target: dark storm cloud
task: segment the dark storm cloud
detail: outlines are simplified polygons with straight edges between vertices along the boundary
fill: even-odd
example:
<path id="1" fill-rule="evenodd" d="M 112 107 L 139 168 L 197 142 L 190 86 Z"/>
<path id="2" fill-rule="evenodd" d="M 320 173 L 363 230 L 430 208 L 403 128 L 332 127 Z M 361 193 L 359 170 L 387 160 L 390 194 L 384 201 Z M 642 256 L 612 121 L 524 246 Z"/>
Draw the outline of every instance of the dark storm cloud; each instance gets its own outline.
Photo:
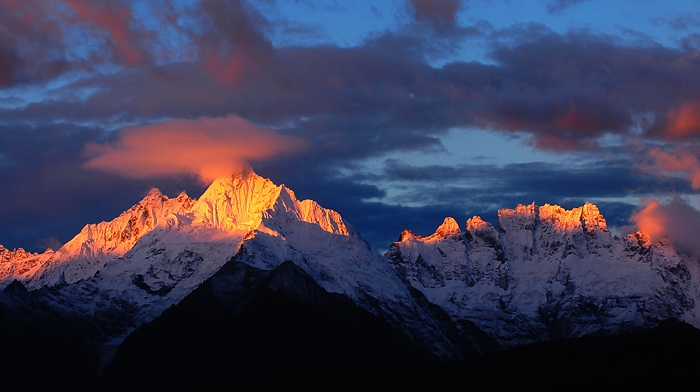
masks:
<path id="1" fill-rule="evenodd" d="M 142 23 L 137 22 L 130 1 L 110 0 L 97 2 L 84 0 L 53 0 L 49 1 L 31 0 L 1 0 L 0 5 L 0 87 L 47 81 L 72 70 L 89 71 L 102 64 L 115 64 L 132 66 L 154 61 L 151 52 L 158 52 L 154 47 L 155 34 Z M 161 10 L 153 15 L 165 15 L 170 6 L 168 2 L 158 1 L 152 4 Z M 167 24 L 167 18 L 161 18 L 160 23 Z"/>
<path id="2" fill-rule="evenodd" d="M 460 8 L 461 2 L 460 0 L 409 0 L 415 18 L 420 21 L 425 21 L 429 23 L 438 30 L 443 30 L 455 26 L 456 22 L 456 15 Z"/>
<path id="3" fill-rule="evenodd" d="M 700 102 L 700 59 L 693 52 L 656 46 L 627 46 L 614 38 L 583 32 L 560 35 L 536 25 L 514 27 L 490 34 L 492 64 L 453 62 L 436 69 L 428 63 L 436 42 L 418 31 L 409 30 L 372 37 L 357 47 L 341 48 L 332 45 L 275 48 L 265 36 L 272 24 L 245 2 L 206 0 L 187 9 L 192 26 L 182 24 L 177 26 L 191 44 L 191 61 L 158 63 L 151 52 L 155 32 L 140 26 L 134 12 L 118 1 L 95 4 L 78 0 L 67 0 L 72 22 L 92 32 L 96 39 L 108 42 L 112 60 L 128 65 L 143 64 L 138 68 L 80 80 L 58 91 L 65 96 L 34 103 L 18 109 L 3 109 L 0 114 L 4 120 L 61 121 L 147 121 L 164 118 L 239 115 L 249 120 L 279 126 L 290 124 L 289 133 L 314 134 L 320 142 L 334 142 L 330 136 L 336 126 L 338 139 L 351 138 L 335 125 L 345 123 L 364 144 L 375 142 L 389 148 L 410 148 L 453 127 L 477 127 L 504 132 L 524 132 L 533 134 L 535 147 L 560 151 L 595 148 L 597 138 L 608 133 L 628 135 L 631 128 L 640 127 L 653 138 L 680 137 L 668 130 L 683 129 L 682 138 L 700 134 L 700 122 L 678 126 L 687 108 Z M 455 24 L 454 16 L 460 6 L 458 1 L 432 2 L 412 1 L 417 18 Z M 16 70 L 24 60 L 9 45 L 0 46 L 0 70 L 6 80 L 17 80 Z M 160 17 L 170 28 L 178 20 L 172 7 Z M 76 89 L 89 89 L 93 93 L 86 99 L 74 99 Z M 405 138 L 407 145 L 393 144 Z M 344 145 L 351 146 L 353 140 L 343 140 Z M 27 40 L 39 35 L 30 31 Z"/>
<path id="4" fill-rule="evenodd" d="M 477 127 L 504 132 L 524 132 L 533 134 L 535 147 L 560 151 L 595 148 L 599 137 L 606 134 L 630 135 L 630 130 L 639 127 L 643 136 L 655 138 L 692 138 L 700 134 L 700 121 L 689 121 L 686 112 L 700 101 L 700 59 L 691 52 L 657 46 L 630 47 L 610 42 L 609 38 L 581 33 L 564 35 L 528 28 L 500 32 L 495 38 L 492 56 L 496 64 L 453 62 L 440 68 L 430 67 L 425 58 L 425 42 L 418 38 L 387 33 L 350 49 L 331 46 L 297 47 L 271 49 L 266 41 L 253 40 L 252 57 L 242 62 L 241 69 L 220 63 L 212 68 L 200 62 L 171 64 L 82 80 L 63 89 L 90 88 L 97 91 L 85 100 L 42 101 L 19 109 L 5 109 L 0 114 L 3 118 L 81 121 L 121 118 L 126 121 L 168 117 L 222 116 L 231 113 L 272 126 L 287 127 L 287 132 L 308 135 L 322 143 L 342 140 L 346 149 L 358 140 L 366 147 L 353 150 L 363 156 L 369 145 L 392 149 L 410 148 L 453 127 Z M 265 65 L 248 75 L 246 62 Z"/>
<path id="5" fill-rule="evenodd" d="M 268 22 L 264 17 L 241 1 L 229 1 L 203 0 L 200 5 L 198 18 L 201 22 L 202 34 L 192 36 L 199 49 L 199 60 L 203 69 L 218 80 L 229 85 L 236 85 L 242 78 L 255 77 L 256 73 L 274 74 L 273 45 L 262 35 L 262 31 Z"/>
<path id="6" fill-rule="evenodd" d="M 34 228 L 51 209 L 68 213 L 83 224 L 96 221 L 81 211 L 100 211 L 99 219 L 109 219 L 138 200 L 149 184 L 177 188 L 175 180 L 152 182 L 119 179 L 84 170 L 83 145 L 109 138 L 109 132 L 127 125 L 236 115 L 255 125 L 310 142 L 306 153 L 254 164 L 254 168 L 327 207 L 334 208 L 374 238 L 396 237 L 403 228 L 435 228 L 451 210 L 465 218 L 471 213 L 495 216 L 496 208 L 531 202 L 567 203 L 582 198 L 620 196 L 654 188 L 654 182 L 627 166 L 606 161 L 597 166 L 582 166 L 575 176 L 547 165 L 437 168 L 444 183 L 422 184 L 425 194 L 412 194 L 437 207 L 399 207 L 373 201 L 385 197 L 381 188 L 335 172 L 361 159 L 395 151 L 440 151 L 440 137 L 453 128 L 478 128 L 500 132 L 529 134 L 537 148 L 560 151 L 597 149 L 599 137 L 612 133 L 624 139 L 684 142 L 700 137 L 700 121 L 694 112 L 700 103 L 700 59 L 690 43 L 679 50 L 653 44 L 631 45 L 617 38 L 583 31 L 559 35 L 540 25 L 518 26 L 502 30 L 459 25 L 455 17 L 465 3 L 454 1 L 411 1 L 412 19 L 397 31 L 372 35 L 354 48 L 331 45 L 274 47 L 266 35 L 277 26 L 244 1 L 205 1 L 176 6 L 166 1 L 149 4 L 149 25 L 127 1 L 2 1 L 0 8 L 0 87 L 45 82 L 74 69 L 93 73 L 53 89 L 50 98 L 0 109 L 2 132 L 0 170 L 9 187 L 0 189 L 0 200 L 16 207 L 2 211 L 2 243 L 22 230 L 21 218 L 34 219 Z M 452 61 L 436 67 L 430 60 L 452 53 L 466 35 L 489 47 L 490 63 Z M 388 165 L 387 179 L 409 181 L 411 176 L 426 176 L 417 168 Z M 393 218 L 398 232 L 377 233 L 378 221 Z M 443 186 L 452 179 L 473 180 L 479 187 Z M 671 180 L 660 188 L 687 189 L 687 184 Z M 579 2 L 557 0 L 549 4 L 560 10 Z M 44 231 L 39 238 L 67 239 L 65 234 Z M 94 72 L 101 64 L 115 67 L 108 73 Z M 25 23 L 24 15 L 37 15 L 36 24 Z M 195 182 L 190 177 L 181 187 L 192 187 Z"/>
<path id="7" fill-rule="evenodd" d="M 41 81 L 50 79 L 64 72 L 69 68 L 68 63 L 63 54 L 64 47 L 61 41 L 61 31 L 57 22 L 49 20 L 49 13 L 47 7 L 41 1 L 33 0 L 22 1 L 2 0 L 0 4 L 0 88 L 33 81 Z"/>
<path id="8" fill-rule="evenodd" d="M 577 147 L 589 147 L 592 140 L 605 133 L 628 134 L 631 127 L 638 125 L 649 132 L 650 136 L 667 137 L 659 127 L 678 107 L 698 99 L 697 89 L 700 85 L 700 60 L 693 51 L 680 51 L 659 46 L 629 47 L 611 42 L 610 38 L 581 33 L 569 34 L 564 36 L 525 29 L 516 29 L 503 37 L 512 36 L 515 42 L 497 47 L 492 54 L 505 74 L 498 84 L 499 92 L 489 103 L 485 120 L 499 130 L 530 130 L 536 135 L 538 147 L 563 150 Z M 649 125 L 641 118 L 650 115 L 658 120 Z"/>
<path id="9" fill-rule="evenodd" d="M 472 26 L 465 26 L 458 23 L 457 17 L 459 12 L 468 8 L 469 0 L 406 0 L 409 21 L 401 28 L 405 35 L 420 37 L 426 40 L 427 45 L 424 50 L 424 54 L 428 59 L 437 60 L 458 54 L 464 43 L 474 38 L 479 37 L 483 38 L 486 30 L 490 30 L 491 26 L 486 22 L 480 22 Z"/>
<path id="10" fill-rule="evenodd" d="M 575 6 L 579 4 L 591 0 L 552 0 L 546 5 L 547 11 L 551 14 L 557 14 L 567 9 Z"/>

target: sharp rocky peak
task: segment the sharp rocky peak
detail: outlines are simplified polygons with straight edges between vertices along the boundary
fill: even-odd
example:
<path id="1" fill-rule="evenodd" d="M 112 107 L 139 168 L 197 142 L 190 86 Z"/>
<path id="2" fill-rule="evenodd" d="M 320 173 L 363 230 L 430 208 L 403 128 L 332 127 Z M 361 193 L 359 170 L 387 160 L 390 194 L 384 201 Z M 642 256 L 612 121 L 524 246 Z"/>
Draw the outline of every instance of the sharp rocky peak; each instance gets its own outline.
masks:
<path id="1" fill-rule="evenodd" d="M 154 199 L 167 198 L 167 196 L 164 196 L 161 191 L 157 188 L 152 188 L 147 194 L 144 200 Z"/>
<path id="2" fill-rule="evenodd" d="M 442 237 L 451 236 L 456 234 L 460 234 L 461 232 L 459 225 L 455 219 L 451 217 L 446 217 L 441 225 L 437 229 L 434 235 Z"/>
<path id="3" fill-rule="evenodd" d="M 461 235 L 461 230 L 456 220 L 451 217 L 446 217 L 441 225 L 436 230 L 434 233 L 428 236 L 422 236 L 418 235 L 412 231 L 407 229 L 402 232 L 399 239 L 399 242 L 404 242 L 412 240 L 416 240 L 424 242 L 428 242 L 432 240 L 438 240 L 457 235 L 457 236 Z"/>
<path id="4" fill-rule="evenodd" d="M 591 203 L 586 203 L 582 206 L 568 210 L 558 205 L 546 204 L 539 206 L 534 202 L 529 205 L 525 205 L 519 204 L 515 209 L 502 209 L 498 211 L 498 219 L 499 227 L 502 231 L 514 227 L 534 230 L 536 225 L 544 221 L 555 229 L 562 232 L 569 232 L 582 228 L 591 233 L 598 231 L 605 232 L 609 232 L 606 221 L 597 206 Z"/>
<path id="5" fill-rule="evenodd" d="M 416 238 L 421 238 L 412 231 L 408 229 L 404 229 L 406 230 L 403 230 L 399 238 L 399 242 L 403 242 Z"/>
<path id="6" fill-rule="evenodd" d="M 227 177 L 220 178 L 214 181 L 203 194 L 191 210 L 200 222 L 208 226 L 230 231 L 255 229 L 261 222 L 262 212 L 273 207 L 279 196 L 283 186 L 276 186 L 271 180 L 259 176 L 247 167 L 242 171 Z"/>
<path id="7" fill-rule="evenodd" d="M 468 219 L 466 223 L 466 232 L 474 232 L 484 230 L 489 228 L 493 229 L 493 227 L 490 223 L 485 221 L 479 216 L 474 216 Z"/>

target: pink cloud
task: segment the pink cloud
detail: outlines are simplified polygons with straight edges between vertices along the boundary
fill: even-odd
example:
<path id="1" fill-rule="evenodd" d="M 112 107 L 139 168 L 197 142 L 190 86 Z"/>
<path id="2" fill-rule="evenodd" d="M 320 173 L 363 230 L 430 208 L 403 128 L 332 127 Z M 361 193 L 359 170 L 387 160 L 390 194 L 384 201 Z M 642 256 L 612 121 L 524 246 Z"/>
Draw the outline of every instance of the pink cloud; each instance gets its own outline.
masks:
<path id="1" fill-rule="evenodd" d="M 108 144 L 89 143 L 85 147 L 85 154 L 90 157 L 84 167 L 104 171 L 131 178 L 147 178 L 172 175 L 195 174 L 206 184 L 220 177 L 230 175 L 241 167 L 246 161 L 267 159 L 281 154 L 302 151 L 306 146 L 305 142 L 289 136 L 281 135 L 273 131 L 256 126 L 237 116 L 230 115 L 222 118 L 204 118 L 196 120 L 170 120 L 155 124 L 127 128 L 121 131 L 117 142 Z"/>
<path id="2" fill-rule="evenodd" d="M 653 162 L 653 166 L 652 170 L 668 175 L 678 173 L 684 175 L 687 179 L 691 181 L 691 185 L 693 189 L 700 189 L 700 162 L 696 154 L 684 149 L 679 149 L 672 153 L 668 153 L 658 148 L 649 151 Z"/>
<path id="3" fill-rule="evenodd" d="M 683 199 L 677 196 L 667 204 L 662 204 L 655 200 L 648 201 L 642 209 L 634 213 L 630 219 L 638 229 L 648 235 L 652 242 L 656 242 L 667 237 L 681 252 L 700 257 L 700 244 L 697 240 L 700 236 L 700 212 L 691 206 Z"/>
<path id="4" fill-rule="evenodd" d="M 676 138 L 688 136 L 700 136 L 700 102 L 688 102 L 673 110 L 668 113 L 667 123 L 664 129 L 665 134 L 670 137 Z"/>

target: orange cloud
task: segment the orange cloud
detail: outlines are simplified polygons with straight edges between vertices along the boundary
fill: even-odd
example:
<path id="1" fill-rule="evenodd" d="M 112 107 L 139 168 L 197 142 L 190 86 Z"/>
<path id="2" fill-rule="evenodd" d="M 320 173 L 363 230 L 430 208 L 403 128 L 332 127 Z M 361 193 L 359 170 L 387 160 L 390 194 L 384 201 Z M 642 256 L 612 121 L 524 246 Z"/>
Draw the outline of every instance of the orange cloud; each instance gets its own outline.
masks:
<path id="1" fill-rule="evenodd" d="M 700 135 L 700 102 L 690 102 L 684 104 L 678 109 L 670 111 L 668 115 L 668 122 L 664 130 L 667 136 L 676 137 L 680 137 L 696 135 Z"/>
<path id="2" fill-rule="evenodd" d="M 691 181 L 691 185 L 693 189 L 700 189 L 700 162 L 697 156 L 691 152 L 686 150 L 676 150 L 673 154 L 665 152 L 658 148 L 649 151 L 654 162 L 653 163 L 656 169 L 668 174 L 676 173 L 680 173 L 684 175 Z"/>
<path id="3" fill-rule="evenodd" d="M 643 209 L 634 213 L 630 219 L 635 224 L 637 229 L 647 234 L 652 241 L 656 242 L 667 236 L 665 227 L 668 226 L 667 217 L 658 201 L 654 200 L 650 200 Z"/>
<path id="4" fill-rule="evenodd" d="M 270 130 L 258 127 L 237 116 L 230 115 L 222 118 L 204 118 L 197 120 L 171 120 L 149 125 L 130 127 L 122 130 L 116 143 L 108 144 L 89 143 L 85 147 L 85 154 L 91 158 L 85 163 L 85 167 L 104 171 L 131 178 L 147 178 L 171 175 L 196 174 L 205 184 L 217 178 L 229 175 L 238 170 L 249 160 L 267 159 L 280 154 L 300 151 L 306 147 L 304 142 L 295 138 L 281 135 Z"/>
<path id="5" fill-rule="evenodd" d="M 655 200 L 651 200 L 640 210 L 633 214 L 630 220 L 636 225 L 637 229 L 647 234 L 653 243 L 667 237 L 681 252 L 700 257 L 700 244 L 697 240 L 700 236 L 700 212 L 691 206 L 682 198 L 675 196 L 668 205 L 661 204 Z"/>

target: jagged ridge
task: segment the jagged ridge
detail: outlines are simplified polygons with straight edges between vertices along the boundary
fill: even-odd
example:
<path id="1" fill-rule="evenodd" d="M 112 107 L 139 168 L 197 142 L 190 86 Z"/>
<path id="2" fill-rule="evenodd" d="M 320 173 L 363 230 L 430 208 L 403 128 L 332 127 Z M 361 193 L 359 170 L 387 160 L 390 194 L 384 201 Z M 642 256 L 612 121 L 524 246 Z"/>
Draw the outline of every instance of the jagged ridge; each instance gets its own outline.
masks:
<path id="1" fill-rule="evenodd" d="M 498 211 L 498 230 L 477 216 L 467 220 L 464 235 L 451 230 L 447 236 L 444 222 L 433 235 L 426 237 L 404 234 L 393 244 L 385 256 L 405 282 L 421 291 L 432 302 L 442 307 L 456 321 L 468 320 L 473 322 L 506 347 L 543 340 L 612 333 L 656 326 L 664 319 L 679 319 L 700 328 L 697 306 L 700 302 L 698 262 L 677 252 L 667 241 L 652 245 L 642 232 L 621 238 L 611 236 L 604 218 L 596 206 L 589 204 L 570 210 L 551 205 L 538 206 L 534 204 Z"/>
<path id="2" fill-rule="evenodd" d="M 412 339 L 442 356 L 459 358 L 464 350 L 462 337 L 457 344 L 444 335 L 442 321 L 434 319 L 435 309 L 425 310 L 391 268 L 337 212 L 323 208 L 311 200 L 299 201 L 290 189 L 273 183 L 247 169 L 233 176 L 216 180 L 197 201 L 183 194 L 171 200 L 154 189 L 142 201 L 112 221 L 86 226 L 81 233 L 45 261 L 34 274 L 3 276 L 4 285 L 17 278 L 33 291 L 33 301 L 71 313 L 93 317 L 102 332 L 97 337 L 103 345 L 116 346 L 132 330 L 160 315 L 162 311 L 179 302 L 232 259 L 269 271 L 288 261 L 292 261 L 327 291 L 344 295 L 361 307 L 384 318 Z"/>
<path id="3" fill-rule="evenodd" d="M 697 262 L 677 253 L 670 243 L 651 244 L 642 232 L 622 238 L 612 237 L 599 210 L 591 203 L 569 211 L 558 206 L 533 204 L 499 211 L 497 229 L 477 216 L 467 220 L 464 233 L 454 219 L 447 217 L 434 234 L 423 238 L 406 229 L 382 259 L 338 213 L 309 200 L 298 201 L 293 191 L 247 170 L 215 181 L 197 201 L 183 194 L 172 200 L 153 190 L 139 203 L 110 222 L 87 226 L 59 251 L 34 254 L 0 248 L 0 284 L 5 285 L 16 279 L 27 285 L 33 302 L 61 309 L 62 314 L 75 314 L 78 319 L 91 318 L 101 332 L 95 335 L 101 344 L 118 345 L 129 332 L 157 317 L 164 310 L 183 299 L 231 260 L 264 270 L 272 270 L 290 261 L 328 292 L 340 294 L 403 331 L 415 343 L 428 347 L 441 357 L 455 359 L 498 346 L 505 347 L 554 338 L 616 333 L 625 330 L 653 327 L 666 318 L 680 319 L 699 327 L 696 308 L 700 302 Z"/>

